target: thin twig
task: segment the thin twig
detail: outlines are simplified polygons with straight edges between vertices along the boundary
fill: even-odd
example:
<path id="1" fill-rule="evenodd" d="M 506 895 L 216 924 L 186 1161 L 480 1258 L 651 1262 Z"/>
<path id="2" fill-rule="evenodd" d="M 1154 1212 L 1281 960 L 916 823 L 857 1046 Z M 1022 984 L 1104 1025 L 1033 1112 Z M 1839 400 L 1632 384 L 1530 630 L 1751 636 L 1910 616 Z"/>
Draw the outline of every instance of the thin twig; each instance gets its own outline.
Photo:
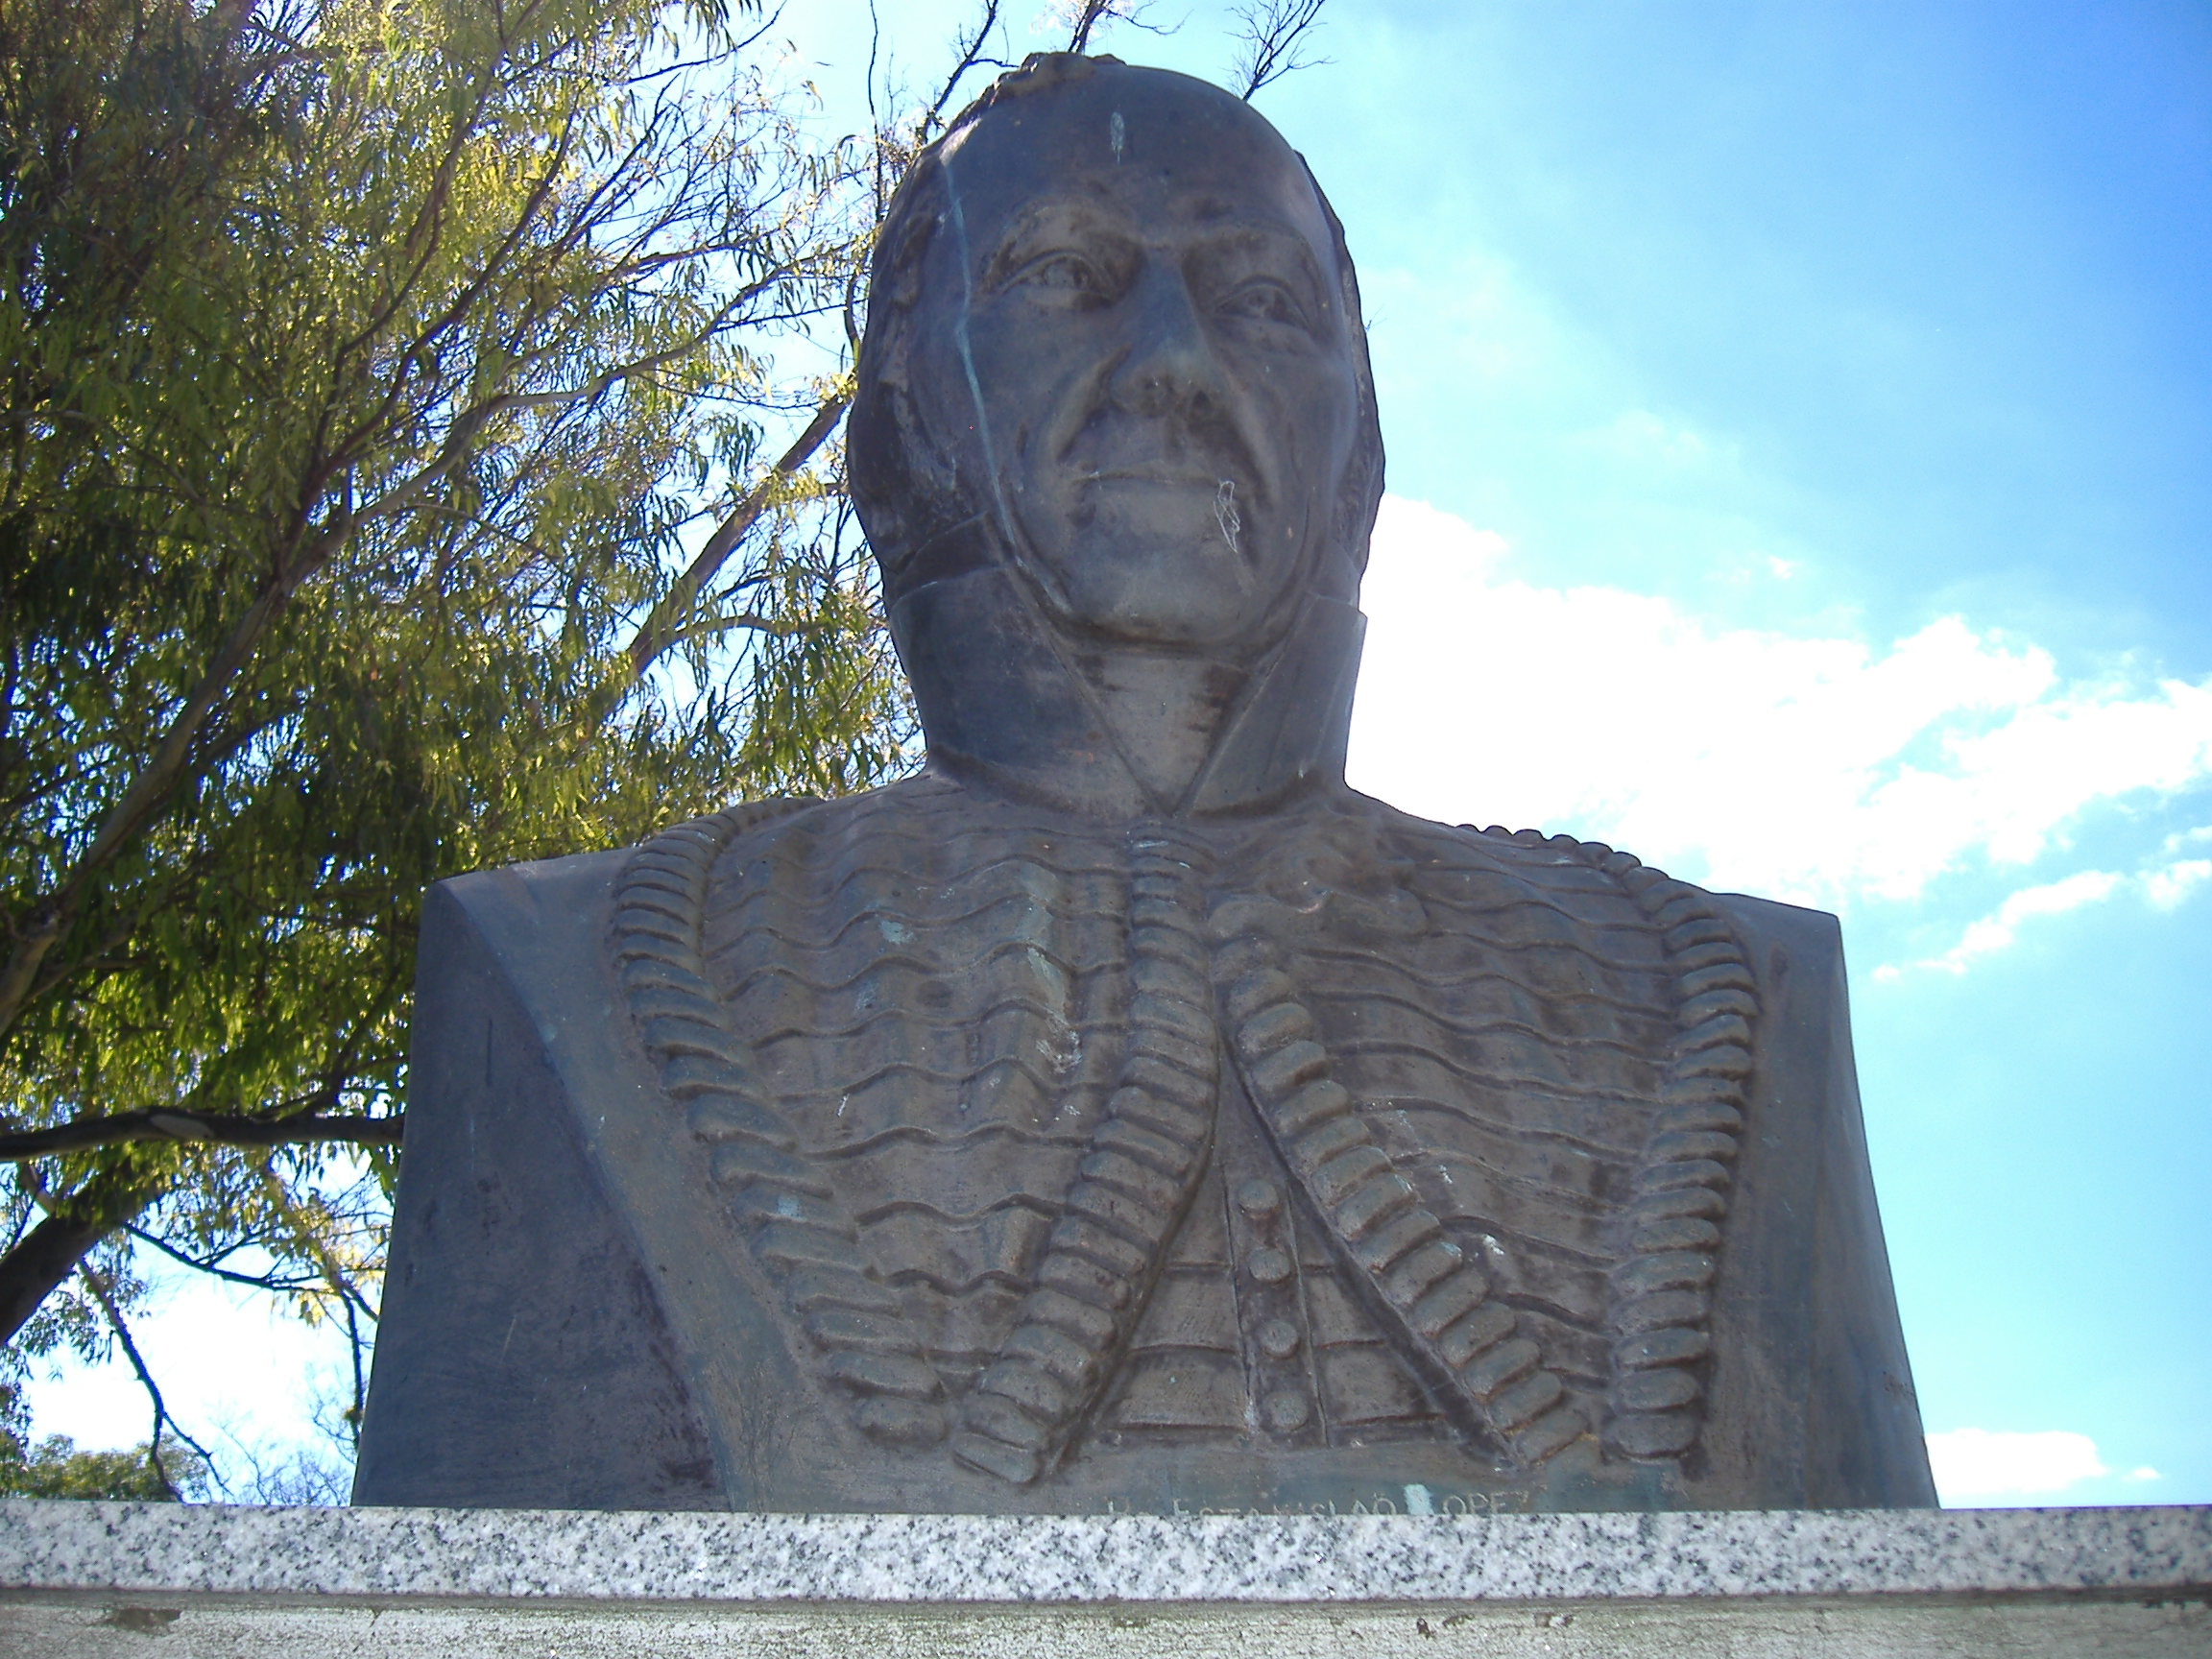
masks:
<path id="1" fill-rule="evenodd" d="M 355 1308 L 351 1300 L 341 1303 L 347 1318 L 351 1364 L 352 1399 L 347 1418 L 354 1453 L 358 1456 L 360 1435 L 365 1413 L 365 1397 L 366 1382 L 363 1364 L 363 1342 Z"/>
<path id="2" fill-rule="evenodd" d="M 926 141 L 943 123 L 944 114 L 962 81 L 984 60 L 983 49 L 998 19 L 1001 0 L 984 0 L 981 15 L 974 31 L 956 35 L 957 60 L 943 87 L 922 117 L 917 130 L 921 139 Z"/>
<path id="3" fill-rule="evenodd" d="M 1290 73 L 1326 61 L 1299 57 L 1298 44 L 1315 23 L 1326 0 L 1249 0 L 1237 11 L 1244 49 L 1233 65 L 1232 75 L 1245 83 L 1239 96 L 1248 101 L 1269 84 Z"/>
<path id="4" fill-rule="evenodd" d="M 372 1308 L 323 1240 L 300 1214 L 298 1207 L 285 1186 L 266 1160 L 255 1167 L 266 1196 L 297 1240 L 316 1262 L 329 1290 L 344 1306 L 359 1308 L 373 1322 L 379 1321 L 379 1310 Z"/>
<path id="5" fill-rule="evenodd" d="M 78 1268 L 79 1275 L 101 1307 L 113 1333 L 150 1398 L 155 1414 L 147 1456 L 169 1500 L 182 1502 L 182 1497 L 161 1461 L 158 1450 L 164 1426 L 203 1459 L 204 1465 L 212 1473 L 214 1464 L 208 1451 L 180 1426 L 168 1410 L 159 1388 L 132 1338 L 121 1311 L 100 1275 L 82 1262 Z"/>
<path id="6" fill-rule="evenodd" d="M 1080 4 L 1068 9 L 1062 14 L 1072 19 L 1069 52 L 1081 53 L 1090 51 L 1092 36 L 1099 26 L 1109 23 L 1125 24 L 1156 36 L 1169 36 L 1180 32 L 1182 21 L 1166 25 L 1154 24 L 1147 19 L 1152 0 L 1081 0 Z"/>
<path id="7" fill-rule="evenodd" d="M 180 1264 L 197 1271 L 245 1287 L 279 1294 L 296 1292 L 318 1282 L 316 1277 L 287 1281 L 271 1275 L 251 1275 L 224 1267 L 211 1261 L 192 1256 L 134 1224 L 127 1224 L 122 1230 L 137 1241 L 149 1245 Z"/>
<path id="8" fill-rule="evenodd" d="M 1097 24 L 1118 15 L 1118 0 L 1081 0 L 1074 18 L 1067 50 L 1071 53 L 1086 53 L 1089 49 L 1090 37 Z"/>

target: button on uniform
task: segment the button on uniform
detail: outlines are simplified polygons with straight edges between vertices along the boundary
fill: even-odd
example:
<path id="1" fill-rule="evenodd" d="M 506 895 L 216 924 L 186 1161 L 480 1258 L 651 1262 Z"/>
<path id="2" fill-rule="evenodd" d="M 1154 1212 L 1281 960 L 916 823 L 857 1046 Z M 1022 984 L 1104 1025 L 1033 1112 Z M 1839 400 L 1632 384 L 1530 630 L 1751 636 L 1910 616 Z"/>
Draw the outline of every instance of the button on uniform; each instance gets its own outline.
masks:
<path id="1" fill-rule="evenodd" d="M 1298 1248 L 1289 1190 L 1262 1135 L 1237 1133 L 1233 1124 L 1223 1142 L 1226 1212 L 1245 1363 L 1249 1422 L 1262 1434 L 1294 1446 L 1309 1441 L 1320 1416 L 1303 1359 L 1307 1340 L 1302 1322 Z"/>
<path id="2" fill-rule="evenodd" d="M 1271 1215 L 1281 1207 L 1281 1193 L 1274 1184 L 1263 1179 L 1255 1178 L 1241 1182 L 1236 1190 L 1234 1196 L 1238 1209 L 1247 1215 L 1257 1219 Z"/>

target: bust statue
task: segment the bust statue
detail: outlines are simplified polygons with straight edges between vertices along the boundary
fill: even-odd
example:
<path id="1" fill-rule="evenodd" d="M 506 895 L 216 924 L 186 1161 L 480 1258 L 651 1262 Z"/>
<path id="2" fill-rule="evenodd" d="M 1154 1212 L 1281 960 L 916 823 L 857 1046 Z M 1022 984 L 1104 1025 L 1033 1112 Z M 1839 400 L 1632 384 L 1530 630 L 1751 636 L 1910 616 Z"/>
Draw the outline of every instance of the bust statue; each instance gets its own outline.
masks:
<path id="1" fill-rule="evenodd" d="M 1300 157 L 1247 105 L 1205 84 L 1100 58 L 1040 56 L 1002 80 L 913 166 L 881 230 L 849 442 L 854 488 L 928 743 L 921 775 L 847 800 L 757 802 L 675 828 L 641 848 L 461 878 L 427 897 L 407 1129 L 357 1503 L 988 1511 L 1815 1506 L 1934 1503 L 1866 1164 L 1833 918 L 1694 888 L 1599 844 L 1421 822 L 1348 788 L 1341 774 L 1362 625 L 1356 602 L 1383 465 L 1357 288 L 1340 227 Z"/>

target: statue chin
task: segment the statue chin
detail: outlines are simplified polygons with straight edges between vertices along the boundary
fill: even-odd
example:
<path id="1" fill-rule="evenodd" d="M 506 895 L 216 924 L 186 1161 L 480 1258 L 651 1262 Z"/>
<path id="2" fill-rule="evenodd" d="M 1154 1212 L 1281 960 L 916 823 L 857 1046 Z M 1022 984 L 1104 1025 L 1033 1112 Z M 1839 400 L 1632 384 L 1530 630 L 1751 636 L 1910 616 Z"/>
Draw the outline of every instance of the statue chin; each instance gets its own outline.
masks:
<path id="1" fill-rule="evenodd" d="M 1068 620 L 1086 631 L 1126 644 L 1212 653 L 1233 653 L 1250 630 L 1254 607 L 1245 591 L 1232 590 L 1203 596 L 1214 600 L 1210 605 L 1191 592 L 1192 583 L 1169 563 L 1173 555 L 1139 556 L 1101 561 L 1078 568 L 1059 585 L 1067 606 Z"/>
<path id="2" fill-rule="evenodd" d="M 1094 525 L 1091 534 L 1062 523 L 1056 536 L 1031 538 L 1027 553 L 1051 610 L 1078 629 L 1124 643 L 1239 657 L 1293 571 L 1255 572 L 1245 558 L 1229 550 L 1210 521 L 1204 532 L 1133 534 L 1124 526 Z"/>

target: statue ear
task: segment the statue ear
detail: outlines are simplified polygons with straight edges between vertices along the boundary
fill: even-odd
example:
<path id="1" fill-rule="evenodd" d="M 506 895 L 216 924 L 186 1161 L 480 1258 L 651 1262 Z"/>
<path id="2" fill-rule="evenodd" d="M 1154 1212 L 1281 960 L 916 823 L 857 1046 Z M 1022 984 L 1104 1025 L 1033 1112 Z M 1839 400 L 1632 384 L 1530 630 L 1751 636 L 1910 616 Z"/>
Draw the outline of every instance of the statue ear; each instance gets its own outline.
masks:
<path id="1" fill-rule="evenodd" d="M 933 430 L 904 379 L 887 385 L 892 422 L 905 459 L 908 474 L 914 485 L 930 497 L 959 493 L 957 457 L 937 441 Z M 965 511 L 955 517 L 966 517 Z"/>
<path id="2" fill-rule="evenodd" d="M 1382 493 L 1382 458 L 1379 433 L 1363 429 L 1347 463 L 1334 503 L 1329 549 L 1316 575 L 1316 585 L 1330 596 L 1356 605 Z"/>
<path id="3" fill-rule="evenodd" d="M 1341 223 L 1302 154 L 1297 158 L 1330 229 L 1337 269 L 1337 297 L 1354 356 L 1358 432 L 1338 486 L 1333 509 L 1329 550 L 1314 577 L 1315 587 L 1327 595 L 1356 605 L 1384 481 L 1384 455 L 1363 310 L 1357 276 Z"/>
<path id="4" fill-rule="evenodd" d="M 945 209 L 935 202 L 942 189 L 933 156 L 916 165 L 930 169 L 926 178 L 911 180 L 911 187 L 924 194 L 911 210 L 889 217 L 889 241 L 878 244 L 874 263 L 877 279 L 872 285 L 871 305 L 888 304 L 898 311 L 910 311 L 920 296 L 922 268 L 930 245 L 946 219 Z"/>
<path id="5" fill-rule="evenodd" d="M 860 390 L 850 418 L 847 448 L 856 508 L 885 574 L 887 592 L 901 587 L 898 573 L 912 555 L 946 529 L 974 514 L 966 499 L 989 487 L 985 480 L 964 491 L 957 453 L 941 441 L 923 402 L 915 394 L 910 360 L 914 336 L 910 314 L 873 320 Z"/>
<path id="6" fill-rule="evenodd" d="M 896 587 L 895 570 L 922 544 L 958 515 L 958 477 L 953 455 L 935 438 L 915 390 L 915 353 L 926 260 L 945 220 L 942 176 L 933 152 L 926 152 L 914 164 L 891 205 L 872 259 L 868 323 L 860 353 L 857 397 L 847 427 L 855 504 L 886 575 L 887 587 Z"/>

